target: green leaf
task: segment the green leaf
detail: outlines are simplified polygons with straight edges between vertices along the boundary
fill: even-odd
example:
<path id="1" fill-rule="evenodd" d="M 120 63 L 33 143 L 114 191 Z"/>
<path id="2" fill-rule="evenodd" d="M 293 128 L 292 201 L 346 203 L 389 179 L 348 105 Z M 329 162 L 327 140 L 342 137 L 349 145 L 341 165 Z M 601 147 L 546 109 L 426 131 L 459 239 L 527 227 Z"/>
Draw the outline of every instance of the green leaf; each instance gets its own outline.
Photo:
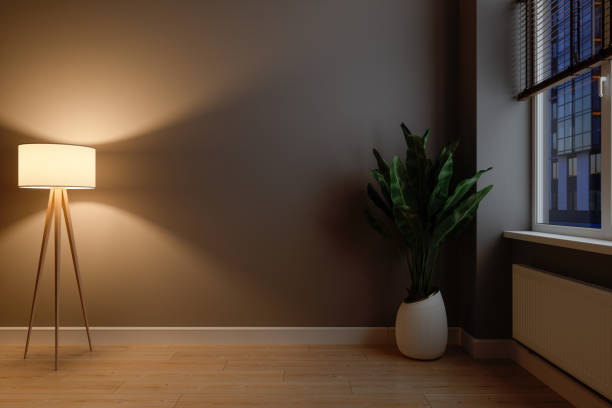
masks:
<path id="1" fill-rule="evenodd" d="M 450 184 L 453 173 L 453 157 L 451 153 L 448 157 L 446 161 L 438 173 L 436 182 L 428 204 L 428 216 L 434 216 L 446 201 L 448 197 Z"/>
<path id="2" fill-rule="evenodd" d="M 442 148 L 436 160 L 436 164 L 432 167 L 436 175 L 449 157 L 453 155 L 457 148 L 459 144 L 460 140 L 458 139 L 451 142 L 447 145 Z"/>
<path id="3" fill-rule="evenodd" d="M 419 215 L 408 207 L 403 205 L 394 207 L 393 212 L 393 218 L 398 229 L 402 235 L 407 246 L 411 248 L 417 246 L 422 236 L 422 224 Z"/>
<path id="4" fill-rule="evenodd" d="M 466 229 L 474 220 L 475 213 L 472 213 L 464 219 L 454 228 L 452 232 L 448 234 L 447 238 L 450 239 L 456 239 L 460 237 L 465 231 Z"/>
<path id="5" fill-rule="evenodd" d="M 406 179 L 405 185 L 409 192 L 408 197 L 410 197 L 410 205 L 424 209 L 428 202 L 428 198 L 424 198 L 424 194 L 428 194 L 426 176 L 431 166 L 426 154 L 423 142 L 423 138 L 417 135 L 411 134 L 407 127 L 402 123 L 401 127 L 403 132 L 405 141 L 407 146 L 405 163 Z"/>
<path id="6" fill-rule="evenodd" d="M 426 148 L 429 135 L 430 135 L 430 129 L 427 129 L 424 134 L 422 138 L 423 138 L 423 144 L 425 148 Z"/>
<path id="7" fill-rule="evenodd" d="M 371 169 L 371 174 L 378 183 L 381 190 L 382 195 L 386 202 L 389 208 L 393 206 L 390 193 L 389 180 L 390 179 L 386 179 L 380 171 L 375 169 Z"/>
<path id="8" fill-rule="evenodd" d="M 427 180 L 430 186 L 435 186 L 438 182 L 437 178 L 440 171 L 447 161 L 449 157 L 455 156 L 453 155 L 458 146 L 460 140 L 456 140 L 451 142 L 442 148 L 436 159 L 434 163 L 432 163 L 427 176 Z"/>
<path id="9" fill-rule="evenodd" d="M 392 237 L 402 239 L 400 247 L 406 248 L 410 254 L 407 260 L 411 281 L 410 296 L 425 296 L 430 293 L 436 267 L 438 250 L 445 240 L 465 229 L 474 219 L 479 203 L 493 187 L 489 185 L 481 191 L 473 191 L 480 177 L 486 170 L 476 173 L 472 178 L 461 181 L 451 193 L 450 188 L 453 175 L 454 155 L 460 140 L 453 141 L 442 148 L 433 162 L 427 155 L 426 149 L 430 134 L 430 129 L 421 136 L 413 134 L 403 122 L 401 128 L 406 145 L 406 156 L 404 161 L 396 157 L 388 164 L 376 149 L 372 150 L 379 169 L 370 170 L 372 175 L 379 185 L 379 190 L 371 183 L 367 188 L 369 199 L 388 216 L 391 214 L 393 224 Z M 381 217 L 377 218 L 367 209 L 366 216 L 373 228 L 385 236 L 390 236 L 380 223 Z"/>
<path id="10" fill-rule="evenodd" d="M 402 122 L 400 126 L 405 136 L 408 135 L 412 135 L 411 131 L 408 129 L 406 125 Z"/>
<path id="11" fill-rule="evenodd" d="M 448 154 L 454 154 L 460 143 L 460 139 L 456 139 L 456 140 L 451 141 L 448 145 L 443 148 L 443 152 L 444 151 L 448 152 Z"/>
<path id="12" fill-rule="evenodd" d="M 389 178 L 389 166 L 387 162 L 382 158 L 379 152 L 375 149 L 373 149 L 373 153 L 376 159 L 378 167 L 378 169 L 388 182 Z"/>
<path id="13" fill-rule="evenodd" d="M 442 214 L 443 213 L 452 208 L 476 185 L 480 177 L 485 173 L 491 170 L 492 167 L 486 168 L 488 169 L 478 171 L 475 175 L 470 178 L 464 180 L 457 184 L 453 194 L 448 198 L 442 210 Z"/>
<path id="14" fill-rule="evenodd" d="M 412 162 L 414 159 L 415 163 L 420 160 L 426 160 L 426 155 L 423 141 L 424 139 L 417 135 L 412 134 L 408 129 L 404 123 L 402 123 L 401 126 L 404 136 L 405 141 L 407 146 L 407 160 L 406 167 L 412 167 Z M 407 162 L 410 161 L 410 164 Z"/>
<path id="15" fill-rule="evenodd" d="M 391 165 L 390 174 L 390 186 L 389 186 L 392 205 L 391 206 L 405 205 L 412 209 L 418 208 L 418 186 L 415 182 L 415 178 L 408 173 L 406 168 L 398 157 L 394 157 Z"/>
<path id="16" fill-rule="evenodd" d="M 380 209 L 390 218 L 393 219 L 392 211 L 387 205 L 383 199 L 374 188 L 371 183 L 368 183 L 367 188 L 367 194 L 371 201 Z"/>
<path id="17" fill-rule="evenodd" d="M 493 187 L 491 184 L 480 191 L 476 192 L 468 197 L 458 205 L 456 207 L 447 217 L 442 220 L 434 230 L 432 240 L 432 245 L 439 247 L 449 234 L 464 220 L 468 217 L 474 214 L 480 202 L 488 193 Z"/>
<path id="18" fill-rule="evenodd" d="M 407 159 L 424 161 L 427 159 L 423 143 L 423 139 L 417 135 L 405 135 L 405 140 L 407 147 Z"/>
<path id="19" fill-rule="evenodd" d="M 372 213 L 369 208 L 366 207 L 364 211 L 365 218 L 369 222 L 370 226 L 382 236 L 385 238 L 390 238 L 391 236 L 377 219 Z"/>
<path id="20" fill-rule="evenodd" d="M 392 161 L 390 172 L 390 193 L 393 205 L 393 207 L 401 207 L 408 206 L 404 194 L 405 189 L 406 171 L 405 167 L 397 156 L 395 156 Z"/>

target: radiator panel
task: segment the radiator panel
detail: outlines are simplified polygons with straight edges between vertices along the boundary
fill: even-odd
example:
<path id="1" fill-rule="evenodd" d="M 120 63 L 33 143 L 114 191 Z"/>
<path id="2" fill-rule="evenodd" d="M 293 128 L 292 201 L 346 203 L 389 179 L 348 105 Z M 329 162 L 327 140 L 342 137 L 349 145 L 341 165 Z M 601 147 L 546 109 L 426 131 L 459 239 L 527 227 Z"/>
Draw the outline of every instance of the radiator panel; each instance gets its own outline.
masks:
<path id="1" fill-rule="evenodd" d="M 557 366 L 608 398 L 612 400 L 612 291 L 521 265 L 513 265 L 513 337 Z"/>

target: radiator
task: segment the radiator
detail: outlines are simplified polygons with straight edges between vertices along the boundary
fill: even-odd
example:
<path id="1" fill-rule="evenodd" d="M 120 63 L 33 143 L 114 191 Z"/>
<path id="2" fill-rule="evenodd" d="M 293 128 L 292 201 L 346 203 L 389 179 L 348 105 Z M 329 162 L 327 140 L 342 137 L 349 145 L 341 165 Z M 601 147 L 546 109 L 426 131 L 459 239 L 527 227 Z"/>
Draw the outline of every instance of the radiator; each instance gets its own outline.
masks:
<path id="1" fill-rule="evenodd" d="M 612 399 L 612 291 L 521 265 L 513 265 L 513 337 L 518 341 L 555 365 L 609 399 Z"/>

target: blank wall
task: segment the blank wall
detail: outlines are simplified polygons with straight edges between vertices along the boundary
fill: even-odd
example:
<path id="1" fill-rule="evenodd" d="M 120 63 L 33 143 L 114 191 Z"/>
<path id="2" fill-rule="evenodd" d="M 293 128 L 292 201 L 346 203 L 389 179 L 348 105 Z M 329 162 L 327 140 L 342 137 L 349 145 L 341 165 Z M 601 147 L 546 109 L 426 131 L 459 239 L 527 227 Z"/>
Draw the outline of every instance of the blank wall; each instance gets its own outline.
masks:
<path id="1" fill-rule="evenodd" d="M 454 15 L 456 4 L 444 1 L 213 1 L 48 2 L 32 6 L 2 3 L 0 13 L 0 325 L 21 326 L 27 321 L 47 197 L 46 191 L 19 191 L 16 187 L 17 144 L 29 142 L 60 142 L 92 145 L 98 149 L 98 189 L 70 192 L 83 278 L 92 326 L 204 326 L 209 325 L 364 326 L 393 324 L 395 310 L 405 293 L 406 279 L 395 255 L 363 222 L 364 188 L 374 163 L 370 151 L 375 145 L 387 156 L 404 153 L 399 123 L 404 120 L 416 133 L 432 127 L 432 151 L 455 133 Z M 78 300 L 65 240 L 62 280 L 62 324 L 80 324 Z M 47 260 L 36 324 L 51 323 L 51 257 Z M 451 325 L 459 325 L 461 292 L 442 279 Z"/>

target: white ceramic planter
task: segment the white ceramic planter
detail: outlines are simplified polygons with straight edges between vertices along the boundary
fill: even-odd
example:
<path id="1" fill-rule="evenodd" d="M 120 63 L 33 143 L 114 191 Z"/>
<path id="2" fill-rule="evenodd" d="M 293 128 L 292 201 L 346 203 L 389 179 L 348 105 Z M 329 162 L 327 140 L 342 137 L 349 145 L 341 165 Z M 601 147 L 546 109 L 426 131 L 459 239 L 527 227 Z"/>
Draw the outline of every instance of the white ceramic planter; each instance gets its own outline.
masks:
<path id="1" fill-rule="evenodd" d="M 438 291 L 426 299 L 410 303 L 402 302 L 397 312 L 396 318 L 395 331 L 396 344 L 402 354 L 413 359 L 429 360 L 438 358 L 444 354 L 447 344 L 448 331 L 447 318 L 442 294 Z"/>

